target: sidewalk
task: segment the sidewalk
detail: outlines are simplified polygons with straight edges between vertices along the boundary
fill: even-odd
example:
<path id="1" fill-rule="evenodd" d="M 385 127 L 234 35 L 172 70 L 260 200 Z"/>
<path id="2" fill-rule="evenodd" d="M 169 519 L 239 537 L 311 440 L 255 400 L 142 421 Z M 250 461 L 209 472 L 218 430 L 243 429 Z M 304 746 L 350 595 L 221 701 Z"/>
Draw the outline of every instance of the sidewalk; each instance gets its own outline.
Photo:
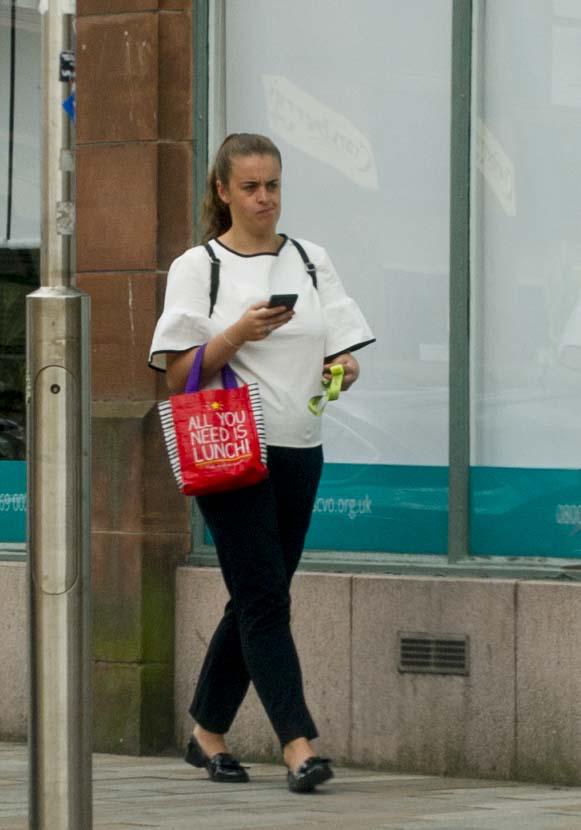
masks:
<path id="1" fill-rule="evenodd" d="M 134 830 L 141 828 L 161 828 L 169 830 L 283 830 L 290 827 L 305 830 L 573 830 L 581 829 L 581 789 L 382 773 L 340 767 L 335 778 L 315 795 L 292 795 L 287 790 L 282 767 L 256 764 L 251 767 L 252 783 L 244 785 L 219 785 L 208 781 L 204 773 L 189 767 L 178 758 L 140 758 L 104 755 L 94 755 L 94 827 L 99 830 Z M 24 745 L 0 744 L 0 830 L 27 830 L 27 755 Z"/>

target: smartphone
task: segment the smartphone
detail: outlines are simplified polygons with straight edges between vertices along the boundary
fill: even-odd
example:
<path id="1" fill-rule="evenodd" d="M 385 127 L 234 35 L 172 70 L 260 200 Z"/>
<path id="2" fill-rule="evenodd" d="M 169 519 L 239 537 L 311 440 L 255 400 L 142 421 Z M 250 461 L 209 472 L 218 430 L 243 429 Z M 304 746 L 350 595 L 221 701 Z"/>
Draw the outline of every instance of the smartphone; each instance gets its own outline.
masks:
<path id="1" fill-rule="evenodd" d="M 274 294 L 270 296 L 268 308 L 272 308 L 280 306 L 284 306 L 288 311 L 294 308 L 298 298 L 298 294 L 288 293 L 290 294 Z"/>

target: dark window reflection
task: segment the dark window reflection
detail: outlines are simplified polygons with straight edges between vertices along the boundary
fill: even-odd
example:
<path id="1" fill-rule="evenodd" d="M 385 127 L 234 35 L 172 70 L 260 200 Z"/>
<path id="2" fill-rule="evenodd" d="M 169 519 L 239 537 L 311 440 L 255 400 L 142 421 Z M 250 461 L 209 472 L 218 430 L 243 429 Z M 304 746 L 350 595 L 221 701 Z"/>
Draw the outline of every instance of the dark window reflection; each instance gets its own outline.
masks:
<path id="1" fill-rule="evenodd" d="M 25 297 L 39 285 L 39 250 L 13 250 L 0 247 L 0 460 L 21 460 L 25 458 Z"/>

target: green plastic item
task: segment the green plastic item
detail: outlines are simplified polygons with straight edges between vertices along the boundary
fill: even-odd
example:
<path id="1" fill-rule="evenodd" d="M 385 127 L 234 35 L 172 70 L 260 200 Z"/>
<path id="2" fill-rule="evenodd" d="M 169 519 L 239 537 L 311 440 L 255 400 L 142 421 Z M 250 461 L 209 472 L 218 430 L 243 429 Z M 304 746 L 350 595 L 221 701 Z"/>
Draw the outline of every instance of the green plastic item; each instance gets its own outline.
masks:
<path id="1" fill-rule="evenodd" d="M 331 379 L 321 381 L 325 391 L 322 395 L 315 396 L 310 399 L 308 403 L 308 408 L 310 412 L 316 416 L 321 416 L 328 402 L 336 400 L 339 398 L 344 375 L 344 367 L 339 364 L 330 366 L 331 375 Z"/>

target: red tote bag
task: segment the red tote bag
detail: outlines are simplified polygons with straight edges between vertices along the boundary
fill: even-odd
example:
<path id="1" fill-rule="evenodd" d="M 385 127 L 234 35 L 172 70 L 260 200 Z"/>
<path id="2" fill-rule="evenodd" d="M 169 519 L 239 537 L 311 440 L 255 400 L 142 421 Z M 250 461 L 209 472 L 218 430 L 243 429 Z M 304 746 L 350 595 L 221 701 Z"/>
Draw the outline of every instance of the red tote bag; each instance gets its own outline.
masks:
<path id="1" fill-rule="evenodd" d="M 172 469 L 181 492 L 186 495 L 198 496 L 232 490 L 256 484 L 269 476 L 266 464 L 266 444 L 259 386 L 255 383 L 238 386 L 234 373 L 227 363 L 222 370 L 223 388 L 199 391 L 203 358 L 205 350 L 205 344 L 196 353 L 184 392 L 158 404 L 164 436 Z"/>

